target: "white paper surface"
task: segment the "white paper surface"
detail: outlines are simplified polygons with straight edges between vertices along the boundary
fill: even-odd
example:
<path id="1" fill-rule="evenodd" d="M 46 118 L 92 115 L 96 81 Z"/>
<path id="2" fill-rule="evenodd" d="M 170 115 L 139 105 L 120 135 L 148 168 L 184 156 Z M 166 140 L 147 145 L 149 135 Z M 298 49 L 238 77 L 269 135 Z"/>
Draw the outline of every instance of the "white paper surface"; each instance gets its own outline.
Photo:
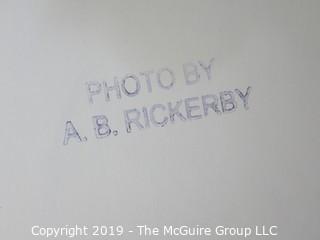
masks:
<path id="1" fill-rule="evenodd" d="M 1 108 L 0 195 L 0 239 L 55 239 L 31 235 L 32 226 L 55 227 L 82 225 L 123 225 L 127 231 L 133 229 L 135 233 L 126 233 L 117 239 L 141 239 L 134 226 L 141 225 L 160 226 L 167 225 L 211 226 L 214 232 L 216 226 L 240 227 L 261 225 L 278 227 L 278 236 L 269 236 L 268 239 L 317 239 L 319 235 L 319 150 L 320 142 L 319 119 L 319 41 L 319 1 L 1 1 L 0 6 L 0 77 L 1 85 L 0 104 Z M 249 110 L 244 109 L 242 100 L 236 94 L 238 106 L 235 112 L 218 114 L 212 111 L 204 118 L 183 122 L 177 118 L 174 124 L 140 130 L 134 126 L 131 133 L 126 132 L 123 112 L 129 109 L 146 107 L 196 97 L 239 89 L 245 93 L 248 86 L 252 88 L 248 100 Z M 114 76 L 120 81 L 127 74 L 136 74 L 141 81 L 141 92 L 135 97 L 122 96 L 120 100 L 113 94 L 109 102 L 105 101 L 103 92 L 93 97 L 93 104 L 89 104 L 86 83 L 92 81 L 112 83 Z M 96 139 L 92 118 L 96 115 L 107 115 L 111 127 L 119 131 L 118 135 Z M 175 85 L 169 90 L 160 88 L 156 81 L 157 72 L 164 68 L 171 68 L 175 75 Z M 195 84 L 186 86 L 183 65 L 191 62 L 197 65 L 201 79 Z M 69 139 L 69 144 L 63 145 L 67 120 L 72 122 L 82 138 L 87 136 L 87 141 L 79 142 L 74 138 Z M 140 72 L 154 71 L 152 78 L 154 89 L 150 94 Z M 208 80 L 205 72 L 200 68 L 199 61 L 207 63 L 213 58 L 212 79 Z M 198 239 L 244 239 L 243 236 L 215 236 L 210 237 L 198 237 Z M 76 239 L 109 239 L 90 236 Z M 189 236 L 181 236 L 176 239 L 193 239 Z M 164 117 L 159 108 L 157 118 Z M 170 237 L 153 237 L 149 239 L 165 239 Z M 251 240 L 265 237 L 250 236 Z M 70 239 L 64 235 L 56 239 Z"/>

